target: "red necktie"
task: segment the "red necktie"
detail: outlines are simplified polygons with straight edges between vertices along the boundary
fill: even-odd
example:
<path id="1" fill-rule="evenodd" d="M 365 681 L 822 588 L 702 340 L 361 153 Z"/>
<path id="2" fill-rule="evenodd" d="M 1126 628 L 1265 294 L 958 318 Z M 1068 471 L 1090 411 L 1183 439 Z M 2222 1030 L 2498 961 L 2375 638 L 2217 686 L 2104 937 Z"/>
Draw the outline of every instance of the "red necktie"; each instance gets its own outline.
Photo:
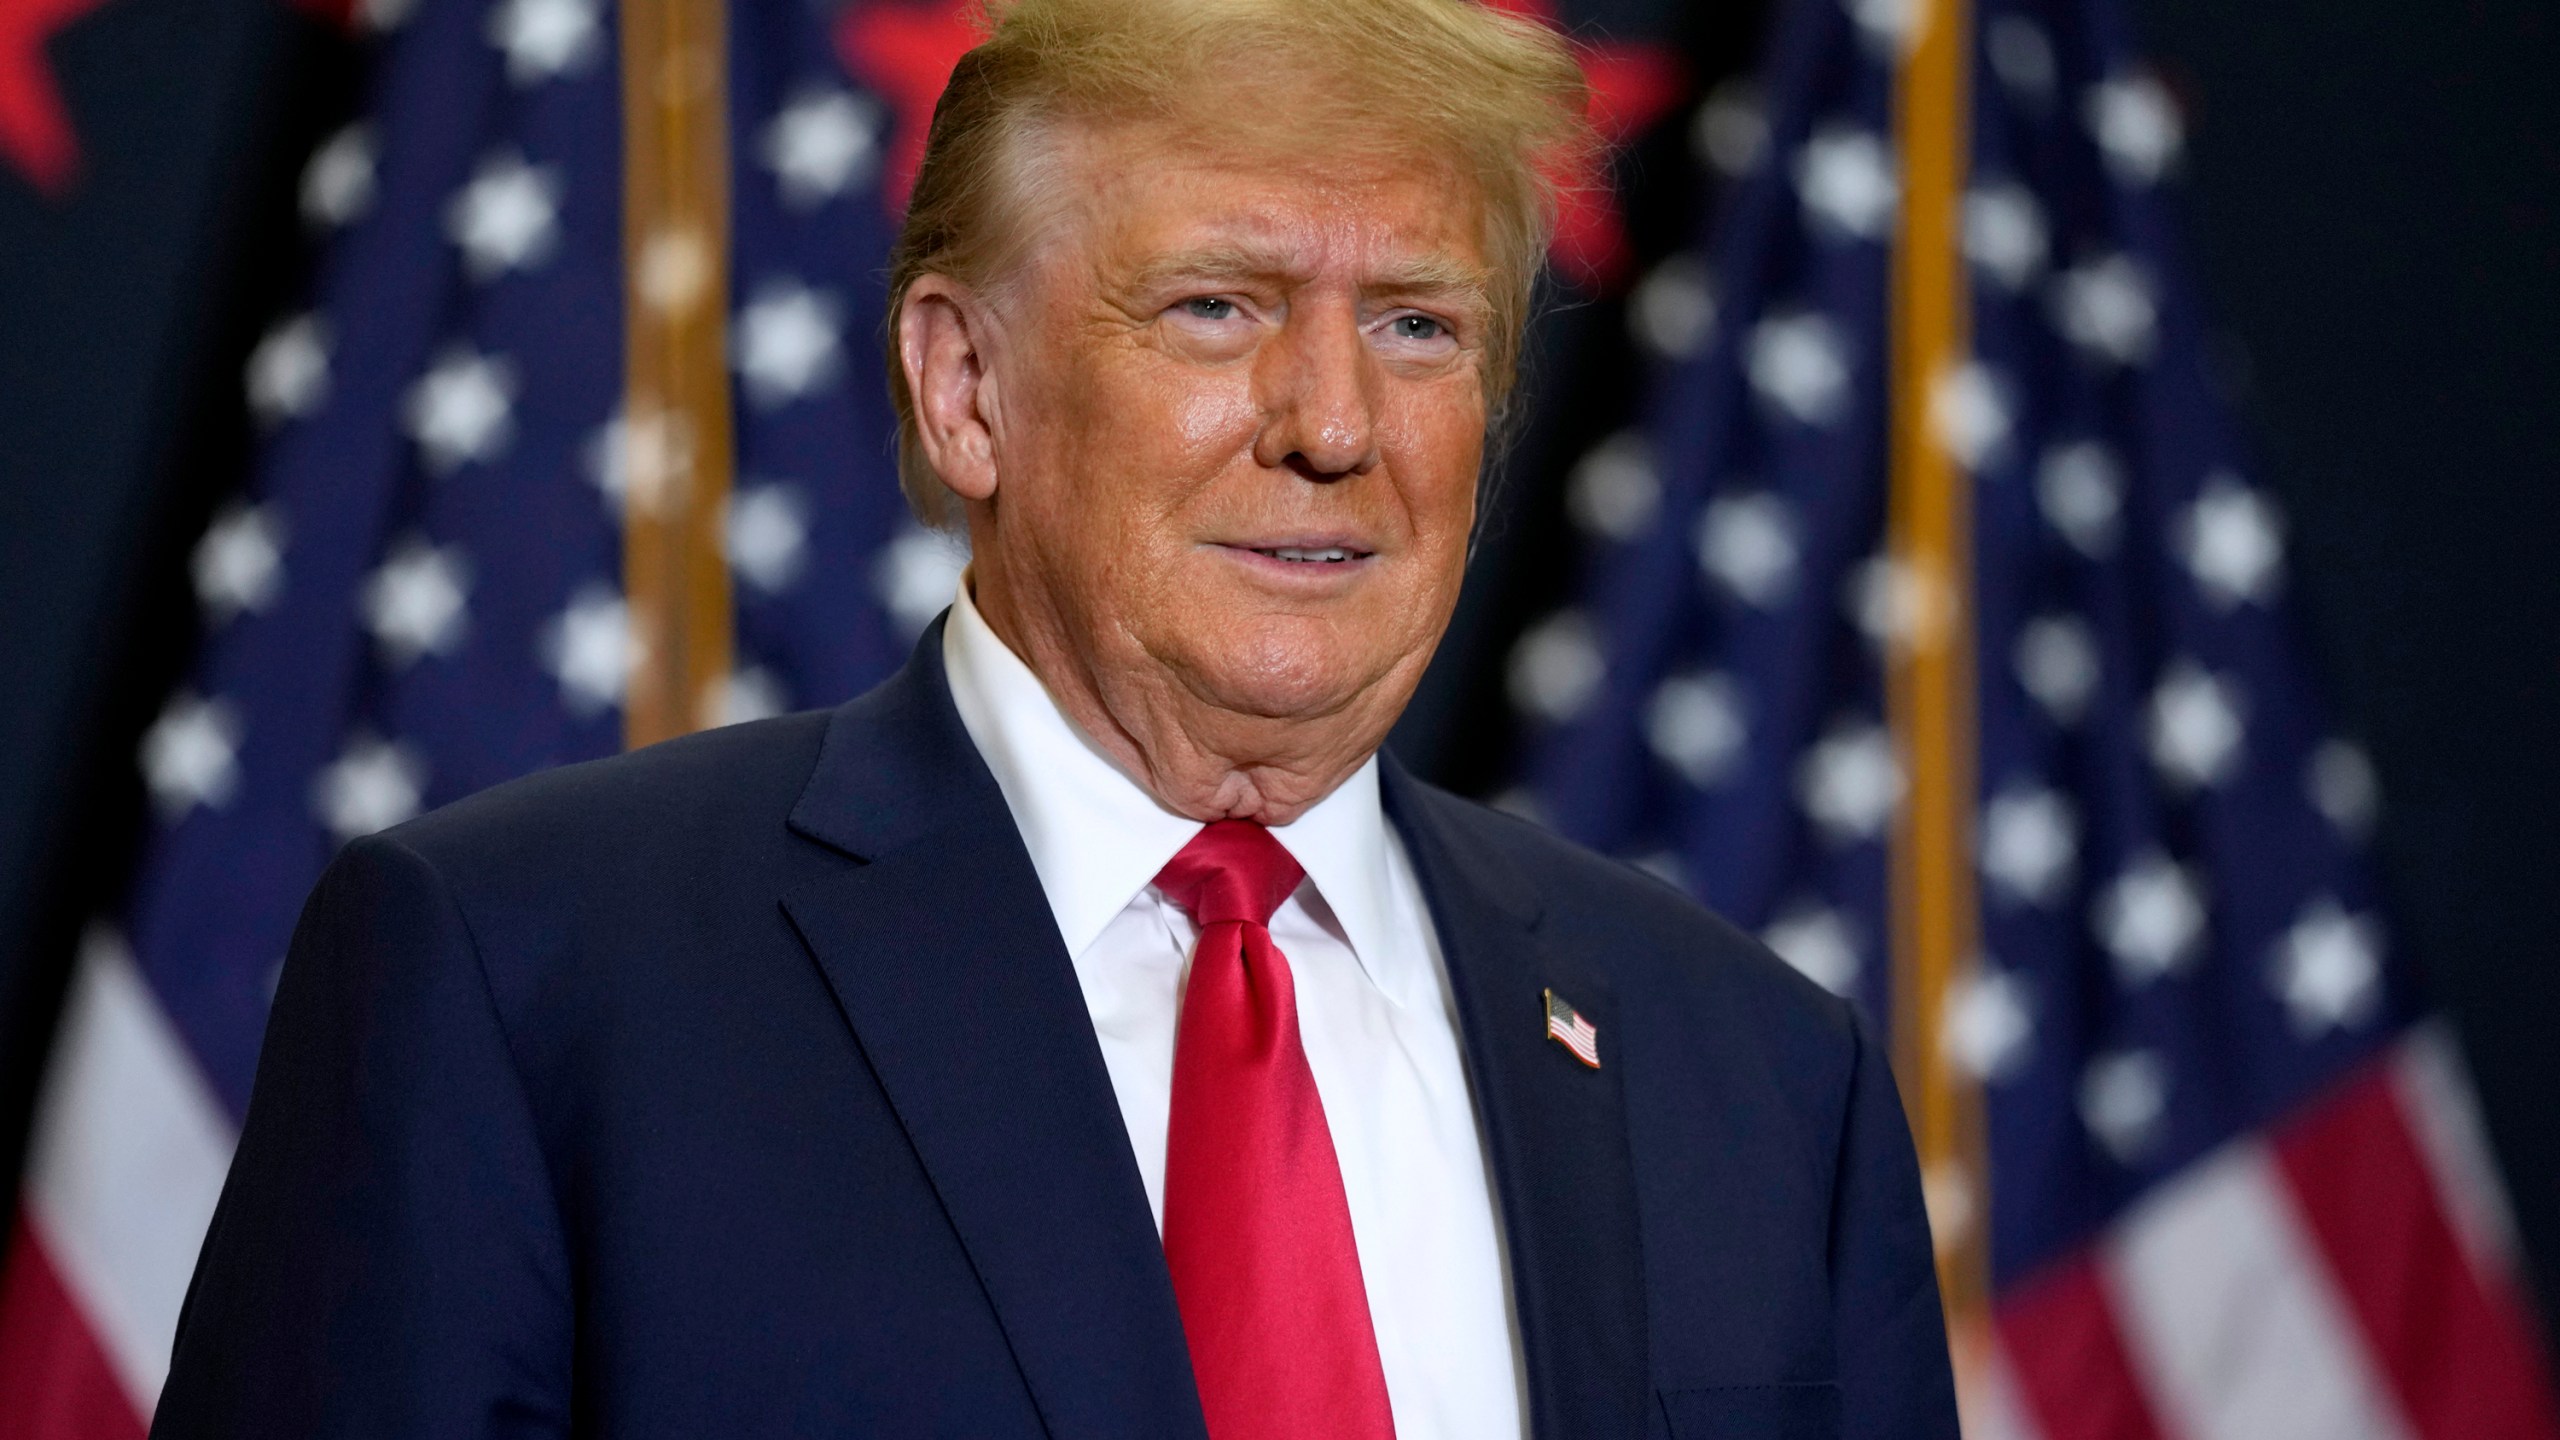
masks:
<path id="1" fill-rule="evenodd" d="M 1291 970 L 1267 929 L 1269 918 L 1299 883 L 1303 869 L 1260 823 L 1230 820 L 1210 824 L 1165 867 L 1155 883 L 1200 926 L 1178 1025 L 1164 1188 L 1164 1244 L 1211 1440 L 1393 1440 L 1393 1423 L 1336 1154 L 1300 1036 Z"/>

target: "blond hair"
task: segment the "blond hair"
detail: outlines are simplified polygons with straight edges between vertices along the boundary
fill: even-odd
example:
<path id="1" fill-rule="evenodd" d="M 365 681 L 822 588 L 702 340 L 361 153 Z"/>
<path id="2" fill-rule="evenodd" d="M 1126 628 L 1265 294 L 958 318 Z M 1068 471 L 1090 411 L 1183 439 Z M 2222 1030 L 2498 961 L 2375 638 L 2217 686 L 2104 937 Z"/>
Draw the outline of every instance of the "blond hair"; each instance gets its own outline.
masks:
<path id="1" fill-rule="evenodd" d="M 1023 223 L 1031 143 L 1055 121 L 1161 121 L 1271 148 L 1322 141 L 1329 154 L 1442 158 L 1475 187 L 1485 205 L 1484 251 L 1493 273 L 1486 376 L 1488 417 L 1500 416 L 1516 375 L 1519 344 L 1555 215 L 1554 176 L 1575 173 L 1589 137 L 1583 76 L 1567 44 L 1541 26 L 1464 0 L 985 0 L 987 39 L 961 58 L 934 112 L 922 163 L 891 265 L 887 345 L 902 489 L 919 520 L 940 529 L 956 525 L 960 507 L 924 458 L 900 353 L 900 308 L 911 284 L 933 273 L 985 291 L 1009 276 L 1032 228 Z M 1276 125 L 1238 95 L 1286 84 L 1293 114 Z"/>

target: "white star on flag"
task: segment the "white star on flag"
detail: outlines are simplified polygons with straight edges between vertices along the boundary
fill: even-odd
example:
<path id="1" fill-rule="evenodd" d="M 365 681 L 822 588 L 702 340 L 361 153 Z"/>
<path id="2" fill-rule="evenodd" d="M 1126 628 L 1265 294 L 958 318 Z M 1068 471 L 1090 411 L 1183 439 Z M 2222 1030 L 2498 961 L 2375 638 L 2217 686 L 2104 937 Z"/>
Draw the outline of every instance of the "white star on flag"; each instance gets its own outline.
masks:
<path id="1" fill-rule="evenodd" d="M 404 420 L 431 474 L 446 475 L 462 466 L 495 458 L 512 439 L 512 408 L 516 387 L 515 367 L 503 357 L 485 356 L 464 346 L 448 351 L 415 383 L 405 400 Z"/>
<path id="2" fill-rule="evenodd" d="M 633 635 L 628 608 L 622 597 L 608 586 L 595 582 L 581 589 L 561 612 L 546 624 L 539 641 L 540 659 L 560 683 L 563 702 L 575 716 L 590 717 L 622 703 L 631 677 L 642 659 L 637 638 Z"/>
<path id="3" fill-rule="evenodd" d="M 2050 38 L 2039 24 L 2026 16 L 2012 13 L 1995 16 L 1985 27 L 1985 48 L 1995 74 L 2016 100 L 2030 110 L 2041 110 L 2051 101 L 2057 82 L 2057 63 Z"/>
<path id="4" fill-rule="evenodd" d="M 1798 801 L 1834 845 L 1876 839 L 1897 810 L 1905 791 L 1905 778 L 1885 730 L 1861 719 L 1838 721 L 1802 759 L 1797 774 Z"/>
<path id="5" fill-rule="evenodd" d="M 797 488 L 787 484 L 772 483 L 739 489 L 731 494 L 724 533 L 727 558 L 735 571 L 754 589 L 769 595 L 781 592 L 797 578 L 804 562 L 809 518 L 809 502 Z M 955 587 L 945 587 L 941 603 L 947 603 Z"/>
<path id="6" fill-rule="evenodd" d="M 1927 413 L 1932 437 L 1963 469 L 1977 474 L 2004 458 L 2012 431 L 2014 407 L 2009 384 L 1979 361 L 1968 361 L 1940 374 L 1930 388 Z"/>
<path id="7" fill-rule="evenodd" d="M 2114 960 L 2119 979 L 2129 988 L 2138 988 L 2183 968 L 2195 957 L 2207 926 L 2204 899 L 2192 874 L 2156 849 L 2137 857 L 2100 895 L 2094 915 L 2099 938 Z"/>
<path id="8" fill-rule="evenodd" d="M 1872 51 L 1888 57 L 1898 57 L 1917 41 L 1925 0 L 1843 0 L 1844 6 L 1861 31 L 1862 37 Z"/>
<path id="9" fill-rule="evenodd" d="M 1576 523 L 1588 532 L 1616 541 L 1633 540 L 1649 526 L 1658 511 L 1662 484 L 1647 442 L 1633 431 L 1621 431 L 1601 443 L 1578 461 L 1568 479 L 1567 508 Z"/>
<path id="10" fill-rule="evenodd" d="M 1998 892 L 2011 899 L 2043 907 L 2058 901 L 2074 872 L 2077 860 L 2078 818 L 2069 800 L 2054 790 L 2029 782 L 2005 787 L 1985 808 L 1981 842 L 1983 872 Z"/>
<path id="11" fill-rule="evenodd" d="M 2218 609 L 2229 610 L 2243 603 L 2267 601 L 2279 587 L 2283 568 L 2282 519 L 2273 505 L 2260 493 L 2225 471 L 2208 477 L 2196 501 L 2176 521 L 2173 535 L 2180 556 L 2208 600 Z"/>
<path id="12" fill-rule="evenodd" d="M 618 519 L 634 509 L 643 514 L 659 514 L 689 489 L 697 452 L 690 419 L 679 412 L 652 408 L 636 414 L 620 409 L 591 436 L 584 451 L 587 472 Z"/>
<path id="13" fill-rule="evenodd" d="M 647 238 L 631 268 L 631 293 L 645 308 L 666 315 L 678 315 L 703 300 L 715 277 L 715 251 L 708 238 L 695 226 L 681 225 L 658 228 Z"/>
<path id="14" fill-rule="evenodd" d="M 226 624 L 243 612 L 264 612 L 280 594 L 284 577 L 281 562 L 285 533 L 281 512 L 273 502 L 254 505 L 233 503 L 209 527 L 192 554 L 191 573 L 198 602 L 214 625 Z"/>
<path id="15" fill-rule="evenodd" d="M 1551 723 L 1563 723 L 1576 717 L 1594 697 L 1607 672 L 1597 636 L 1587 619 L 1576 609 L 1553 614 L 1526 632 L 1514 647 L 1507 674 L 1509 693 L 1518 709 Z"/>
<path id="16" fill-rule="evenodd" d="M 2380 808 L 2380 785 L 2373 764 L 2360 747 L 2339 738 L 2324 742 L 2312 755 L 2305 778 L 2307 791 L 2315 807 L 2346 838 L 2360 843 L 2369 837 Z"/>
<path id="17" fill-rule="evenodd" d="M 2056 724 L 2069 729 L 2084 717 L 2101 677 L 2098 648 L 2085 623 L 2069 615 L 2049 615 L 2032 621 L 2022 628 L 2013 661 L 2022 686 L 2036 699 Z"/>
<path id="18" fill-rule="evenodd" d="M 583 69 L 601 51 L 603 36 L 594 0 L 502 0 L 489 12 L 485 32 L 488 41 L 506 54 L 509 79 L 521 88 Z"/>
<path id="19" fill-rule="evenodd" d="M 965 542 L 912 524 L 875 556 L 871 576 L 873 591 L 906 637 L 915 637 L 952 601 L 968 558 Z"/>
<path id="20" fill-rule="evenodd" d="M 2091 1132 L 2120 1164 L 2134 1164 L 2152 1147 L 2165 1114 L 2168 1084 L 2166 1070 L 2158 1055 L 2148 1051 L 2129 1051 L 2100 1056 L 2085 1069 L 2078 1097 L 2081 1117 Z"/>
<path id="21" fill-rule="evenodd" d="M 285 320 L 268 331 L 251 353 L 246 369 L 246 388 L 250 404 L 261 421 L 270 425 L 309 414 L 326 398 L 330 376 L 330 331 L 327 319 L 309 313 Z"/>
<path id="22" fill-rule="evenodd" d="M 1666 851 L 1655 851 L 1634 857 L 1630 862 L 1637 868 L 1677 889 L 1686 890 L 1690 888 L 1691 882 L 1685 863 L 1677 853 Z"/>
<path id="23" fill-rule="evenodd" d="M 455 196 L 446 211 L 446 234 L 463 252 L 466 273 L 484 283 L 512 270 L 533 269 L 551 256 L 558 242 L 557 215 L 562 185 L 557 169 L 531 165 L 518 153 L 502 151 L 483 158 L 469 182 Z"/>
<path id="24" fill-rule="evenodd" d="M 2014 1073 L 2029 1055 L 2035 1030 L 2022 985 L 2015 977 L 1979 964 L 1948 997 L 1939 1040 L 1946 1054 L 1980 1083 L 1993 1083 Z"/>
<path id="25" fill-rule="evenodd" d="M 1799 553 L 1793 512 L 1781 498 L 1764 492 L 1722 496 L 1708 504 L 1699 516 L 1692 539 L 1701 571 L 1746 603 L 1765 609 L 1774 607 L 1790 594 L 1796 579 Z"/>
<path id="26" fill-rule="evenodd" d="M 2172 662 L 2152 697 L 2148 713 L 2150 749 L 2156 766 L 2171 785 L 2188 790 L 2217 786 L 2237 773 L 2244 752 L 2245 736 L 2241 697 L 2234 681 L 2211 674 L 2189 659 Z"/>
<path id="27" fill-rule="evenodd" d="M 1653 268 L 1629 295 L 1627 316 L 1633 337 L 1661 356 L 1676 360 L 1691 358 L 1701 352 L 1712 333 L 1717 314 L 1715 295 L 1705 267 L 1692 255 L 1672 255 Z"/>
<path id="28" fill-rule="evenodd" d="M 420 812 L 428 776 L 426 762 L 411 746 L 362 733 L 352 736 L 339 757 L 321 770 L 314 780 L 311 799 L 316 817 L 342 843 L 403 823 Z"/>
<path id="29" fill-rule="evenodd" d="M 2307 1042 L 2334 1030 L 2358 1027 L 2375 1015 L 2381 998 L 2382 932 L 2372 916 L 2347 913 L 2333 898 L 2321 897 L 2307 906 L 2277 947 L 2271 977 L 2276 993 L 2285 1005 L 2296 1033 Z"/>
<path id="30" fill-rule="evenodd" d="M 1826 126 L 1808 138 L 1798 156 L 1794 176 L 1799 199 L 1821 232 L 1870 241 L 1882 237 L 1891 227 L 1899 197 L 1899 182 L 1889 151 L 1877 137 L 1859 126 L 1837 124 Z"/>
<path id="31" fill-rule="evenodd" d="M 2156 342 L 2157 306 L 2149 279 L 2131 259 L 2120 255 L 2104 255 L 2084 262 L 2056 278 L 2052 295 L 2055 325 L 2067 339 L 2093 358 L 2119 365 L 2134 365 L 2148 360 Z"/>
<path id="32" fill-rule="evenodd" d="M 1812 900 L 1792 905 L 1765 928 L 1759 938 L 1786 963 L 1831 993 L 1845 995 L 1852 989 L 1862 967 L 1857 937 L 1848 920 L 1835 910 Z"/>
<path id="33" fill-rule="evenodd" d="M 704 705 L 705 724 L 715 727 L 751 722 L 788 713 L 790 706 L 788 693 L 780 679 L 769 670 L 751 666 L 742 668 L 714 683 Z"/>
<path id="34" fill-rule="evenodd" d="M 418 0 L 355 0 L 354 17 L 365 29 L 377 34 L 386 34 L 397 29 L 407 21 L 415 10 Z"/>
<path id="35" fill-rule="evenodd" d="M 241 777 L 236 755 L 243 735 L 239 712 L 229 701 L 182 692 L 174 696 L 144 736 L 139 757 L 146 784 L 164 821 L 174 822 L 199 805 L 220 809 L 236 795 Z"/>
<path id="36" fill-rule="evenodd" d="M 1721 82 L 1698 109 L 1690 124 L 1689 141 L 1693 157 L 1731 179 L 1751 170 L 1765 151 L 1769 132 L 1766 108 L 1759 84 L 1746 75 Z"/>
<path id="37" fill-rule="evenodd" d="M 440 547 L 416 537 L 399 542 L 365 581 L 359 602 L 362 615 L 390 667 L 399 671 L 426 654 L 447 655 L 459 648 L 467 627 L 466 599 L 472 572 L 459 547 Z"/>
<path id="38" fill-rule="evenodd" d="M 1967 194 L 1963 214 L 1963 247 L 1966 259 L 2012 293 L 2022 290 L 2043 270 L 2050 242 L 2043 213 L 2028 189 L 2010 180 L 1977 185 Z"/>
<path id="39" fill-rule="evenodd" d="M 2093 85 L 2086 97 L 2082 116 L 2116 177 L 2130 184 L 2154 183 L 2175 164 L 2183 143 L 2184 127 L 2174 100 L 2158 81 L 2145 74 L 2127 74 Z"/>
<path id="40" fill-rule="evenodd" d="M 1774 316 L 1758 323 L 1748 341 L 1747 371 L 1755 392 L 1799 423 L 1820 426 L 1838 418 L 1847 405 L 1850 374 L 1844 346 L 1834 323 L 1819 314 L 1807 312 Z"/>
<path id="41" fill-rule="evenodd" d="M 1647 704 L 1644 716 L 1645 739 L 1655 755 L 1695 786 L 1709 787 L 1726 778 L 1745 751 L 1748 735 L 1739 689 L 1727 675 L 1712 674 L 1675 675 L 1662 683 Z"/>
<path id="42" fill-rule="evenodd" d="M 1871 644 L 1881 648 L 1923 646 L 1943 634 L 1954 619 L 1958 598 L 1935 570 L 1881 554 L 1863 561 L 1850 573 L 1842 596 L 1847 613 Z"/>
<path id="43" fill-rule="evenodd" d="M 2090 559 L 2102 559 L 2112 553 L 2117 537 L 2124 483 L 2123 470 L 2111 449 L 2097 441 L 2076 441 L 2053 446 L 2043 456 L 2038 466 L 2037 495 L 2040 510 L 2049 525 L 2078 551 Z"/>
<path id="44" fill-rule="evenodd" d="M 832 380 L 840 367 L 839 338 L 842 306 L 834 299 L 793 280 L 768 281 L 736 317 L 731 343 L 749 400 L 761 408 L 772 409 L 799 397 Z"/>
<path id="45" fill-rule="evenodd" d="M 376 190 L 378 141 L 371 123 L 359 121 L 345 126 L 313 152 L 303 171 L 299 193 L 300 209 L 306 223 L 316 228 L 334 228 L 346 224 L 369 208 Z"/>
<path id="46" fill-rule="evenodd" d="M 758 146 L 762 161 L 775 174 L 784 202 L 795 209 L 810 210 L 852 187 L 867 184 L 878 169 L 880 113 L 873 103 L 839 88 L 806 91 L 783 108 L 763 132 Z"/>
<path id="47" fill-rule="evenodd" d="M 1935 1254 L 1947 1256 L 1960 1246 L 1979 1215 L 1978 1188 L 1972 1177 L 1970 1164 L 1957 1160 L 1942 1160 L 1928 1166 L 1921 1177 L 1922 1198 Z"/>

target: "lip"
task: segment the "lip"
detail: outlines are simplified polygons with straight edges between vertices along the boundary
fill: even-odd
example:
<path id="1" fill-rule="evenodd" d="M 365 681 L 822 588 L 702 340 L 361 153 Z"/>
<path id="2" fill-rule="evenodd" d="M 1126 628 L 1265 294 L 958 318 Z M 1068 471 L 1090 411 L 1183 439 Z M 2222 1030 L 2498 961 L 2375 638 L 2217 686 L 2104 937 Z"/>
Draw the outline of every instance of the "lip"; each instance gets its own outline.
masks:
<path id="1" fill-rule="evenodd" d="M 1320 588 L 1343 583 L 1361 574 L 1376 564 L 1378 556 L 1374 547 L 1354 537 L 1339 535 L 1299 535 L 1210 542 L 1209 547 L 1269 582 L 1294 587 Z M 1268 552 L 1288 550 L 1302 552 L 1345 551 L 1349 558 L 1338 560 L 1288 560 Z"/>
<path id="2" fill-rule="evenodd" d="M 1357 535 L 1343 532 L 1314 532 L 1276 536 L 1265 536 L 1211 541 L 1219 548 L 1257 553 L 1283 550 L 1306 551 L 1342 550 L 1348 552 L 1355 560 L 1373 558 L 1378 548 Z M 1286 563 L 1327 563 L 1323 562 L 1281 562 Z"/>

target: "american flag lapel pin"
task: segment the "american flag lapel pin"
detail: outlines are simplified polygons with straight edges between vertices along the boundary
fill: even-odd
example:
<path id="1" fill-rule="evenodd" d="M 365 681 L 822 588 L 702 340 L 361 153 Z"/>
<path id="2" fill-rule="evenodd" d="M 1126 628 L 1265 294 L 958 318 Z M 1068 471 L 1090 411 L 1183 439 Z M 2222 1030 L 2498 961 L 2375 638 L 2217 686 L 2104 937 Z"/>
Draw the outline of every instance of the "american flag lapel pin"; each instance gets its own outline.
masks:
<path id="1" fill-rule="evenodd" d="M 1595 1069 L 1600 1067 L 1595 1026 L 1550 988 L 1544 994 L 1547 1037 L 1556 1040 L 1586 1066 Z"/>

